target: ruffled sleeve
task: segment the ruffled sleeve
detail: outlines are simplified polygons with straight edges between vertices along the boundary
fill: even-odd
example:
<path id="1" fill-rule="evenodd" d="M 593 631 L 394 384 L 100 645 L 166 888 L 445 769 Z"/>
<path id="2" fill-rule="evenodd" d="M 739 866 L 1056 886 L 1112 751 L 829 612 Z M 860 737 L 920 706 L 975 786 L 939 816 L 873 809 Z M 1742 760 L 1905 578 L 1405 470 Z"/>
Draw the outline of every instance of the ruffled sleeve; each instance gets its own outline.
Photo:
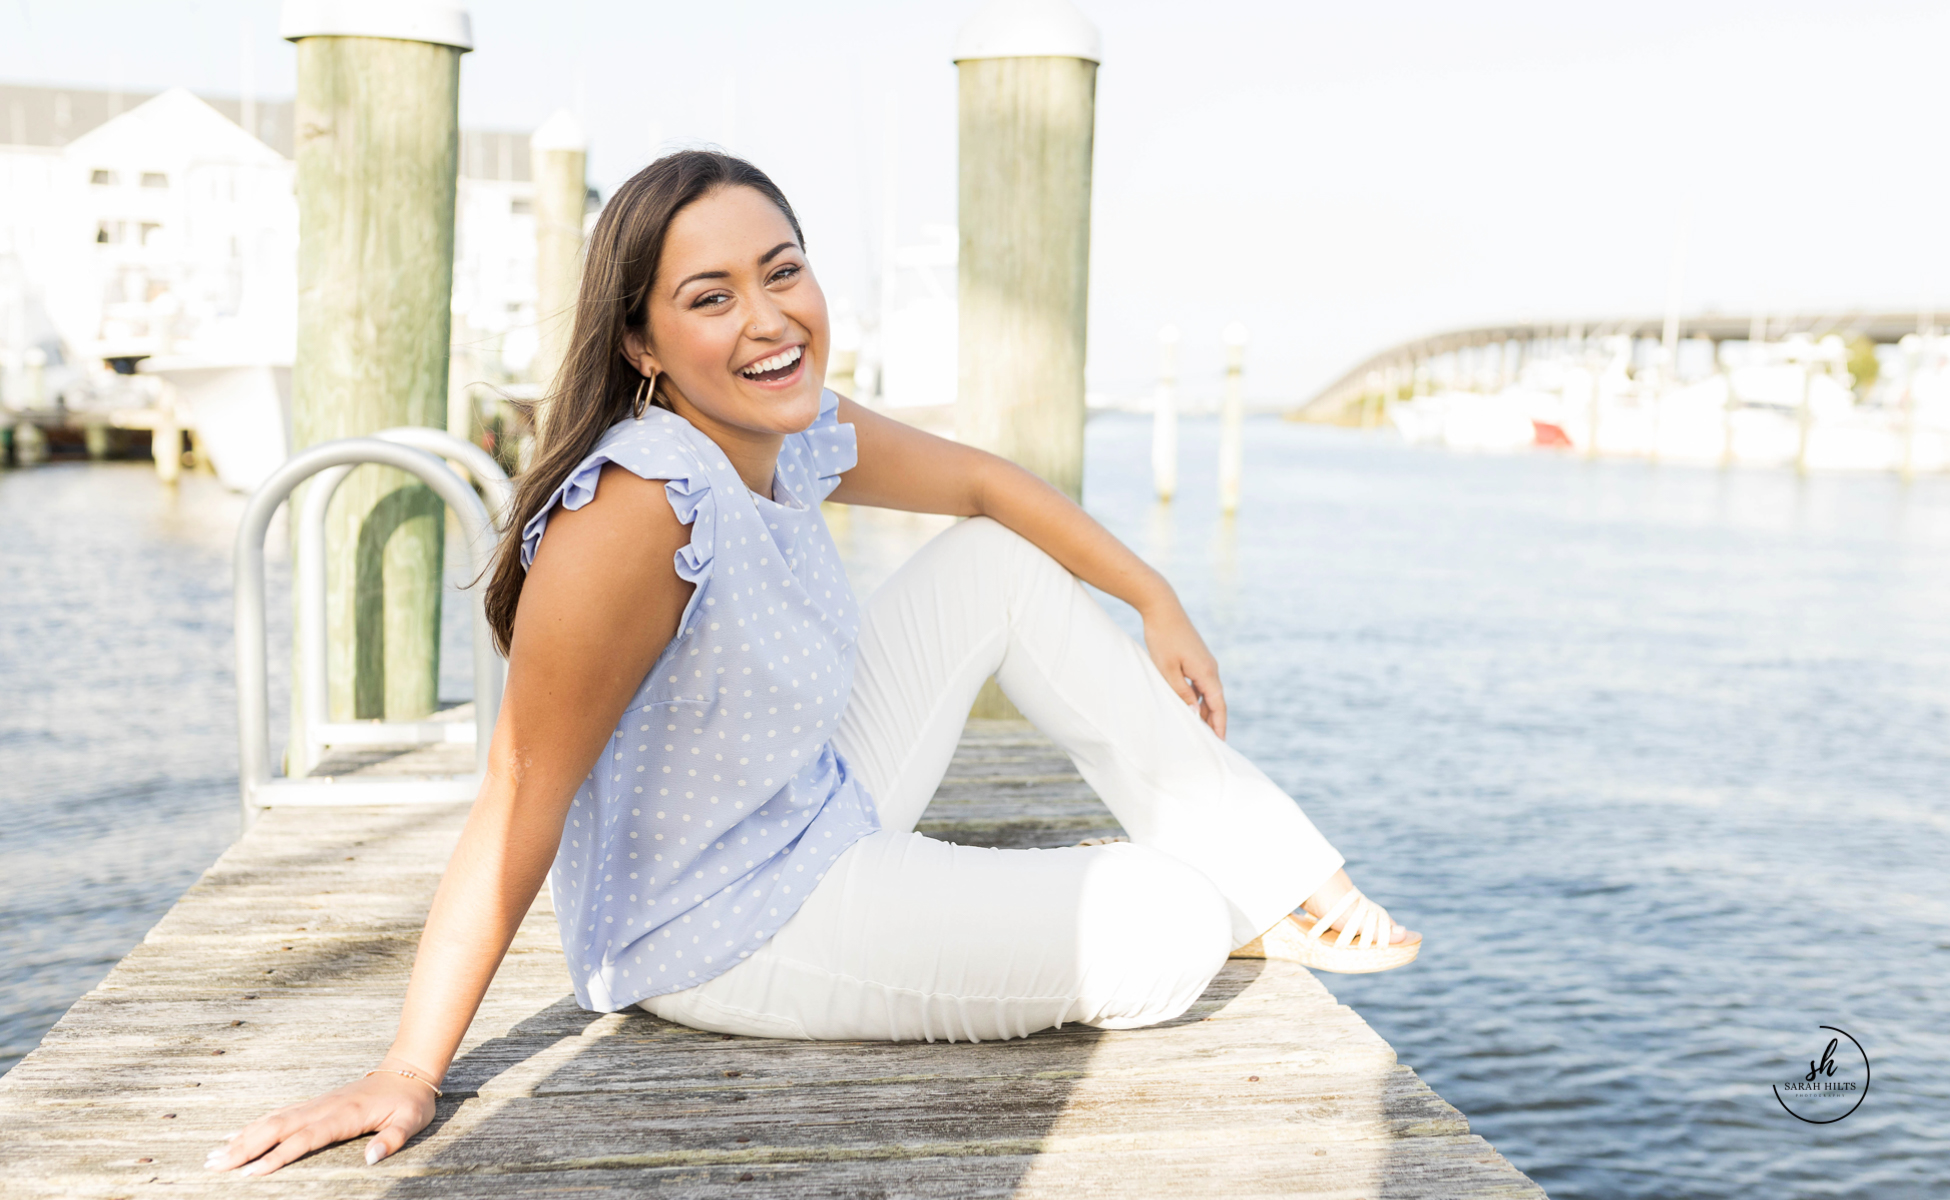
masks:
<path id="1" fill-rule="evenodd" d="M 839 422 L 837 416 L 838 395 L 829 389 L 822 392 L 820 409 L 812 425 L 793 437 L 801 440 L 803 460 L 812 479 L 812 502 L 823 501 L 840 484 L 842 474 L 857 464 L 857 440 L 853 424 Z"/>
<path id="2" fill-rule="evenodd" d="M 695 586 L 678 624 L 678 637 L 689 632 L 710 576 L 715 544 L 716 507 L 711 501 L 711 483 L 706 469 L 677 426 L 689 429 L 688 423 L 664 410 L 652 410 L 654 415 L 614 426 L 552 493 L 545 505 L 523 526 L 521 560 L 524 570 L 532 564 L 550 516 L 558 506 L 567 511 L 576 511 L 594 499 L 603 465 L 613 463 L 646 480 L 663 480 L 668 499 L 679 522 L 690 527 L 690 542 L 676 551 L 672 562 L 678 576 Z"/>

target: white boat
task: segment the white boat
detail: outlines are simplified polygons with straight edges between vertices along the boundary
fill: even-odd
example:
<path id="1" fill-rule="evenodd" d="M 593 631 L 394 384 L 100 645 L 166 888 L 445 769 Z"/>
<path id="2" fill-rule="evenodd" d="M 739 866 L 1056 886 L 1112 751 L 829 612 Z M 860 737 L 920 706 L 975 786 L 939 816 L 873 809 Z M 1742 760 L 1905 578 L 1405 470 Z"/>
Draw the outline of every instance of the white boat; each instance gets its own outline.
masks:
<path id="1" fill-rule="evenodd" d="M 1908 372 L 1900 388 L 1857 400 L 1840 338 L 1798 338 L 1748 348 L 1748 358 L 1700 379 L 1663 386 L 1655 374 L 1633 378 L 1628 339 L 1611 338 L 1571 360 L 1541 360 L 1527 366 L 1520 380 L 1491 392 L 1446 390 L 1389 405 L 1388 420 L 1407 441 L 1478 451 L 1512 451 L 1534 447 L 1556 447 L 1597 454 L 1705 464 L 1800 465 L 1812 470 L 1950 470 L 1950 337 L 1906 338 Z"/>
<path id="2" fill-rule="evenodd" d="M 162 378 L 170 387 L 178 410 L 193 431 L 222 484 L 235 491 L 252 492 L 289 457 L 291 441 L 291 365 L 248 361 L 225 363 L 189 358 L 150 358 L 139 363 L 138 372 Z"/>

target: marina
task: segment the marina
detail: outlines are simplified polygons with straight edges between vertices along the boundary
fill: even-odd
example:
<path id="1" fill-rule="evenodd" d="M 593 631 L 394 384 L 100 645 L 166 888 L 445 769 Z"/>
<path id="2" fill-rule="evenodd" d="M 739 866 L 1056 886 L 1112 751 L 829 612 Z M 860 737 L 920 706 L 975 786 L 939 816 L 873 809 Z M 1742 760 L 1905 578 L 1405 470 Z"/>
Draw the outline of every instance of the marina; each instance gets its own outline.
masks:
<path id="1" fill-rule="evenodd" d="M 1410 443 L 1470 451 L 1510 451 L 1544 447 L 1584 454 L 1722 466 L 1789 466 L 1797 470 L 1892 471 L 1904 477 L 1950 469 L 1950 343 L 1930 310 L 1912 313 L 1849 311 L 1781 316 L 1682 313 L 1675 308 L 1662 319 L 1624 318 L 1509 324 L 1419 337 L 1369 356 L 1293 410 L 1293 418 L 1393 430 Z"/>
<path id="2" fill-rule="evenodd" d="M 855 5 L 800 23 L 790 70 L 723 53 L 776 17 L 758 9 L 466 8 L 452 1 L 211 3 L 192 15 L 25 2 L 0 67 L 0 961 L 0 1193 L 123 1200 L 253 1186 L 291 1197 L 609 1195 L 1557 1197 L 1562 1200 L 1888 1199 L 1950 1190 L 1947 853 L 1950 849 L 1950 346 L 1941 301 L 1940 167 L 1900 129 L 1827 113 L 1642 141 L 1816 78 L 1883 111 L 1924 110 L 1943 13 L 1783 13 L 1751 3 L 1671 31 L 1574 12 L 1318 12 L 1258 2 L 1194 15 L 1073 0 L 974 0 L 894 21 Z M 771 485 L 714 428 L 772 429 L 780 402 L 809 406 L 823 386 L 877 412 L 1001 457 L 1071 498 L 1177 592 L 1181 615 L 1128 554 L 1089 591 L 1178 688 L 1223 673 L 1225 740 L 1318 827 L 1362 890 L 1426 940 L 1407 969 L 1341 976 L 1236 951 L 1186 1013 L 1140 1030 L 1064 1026 L 998 1042 L 797 1041 L 686 1029 L 588 990 L 607 953 L 565 958 L 552 892 L 581 941 L 751 902 L 723 892 L 613 897 L 572 849 L 531 905 L 533 875 L 467 855 L 426 944 L 447 957 L 400 1007 L 433 895 L 506 729 L 577 706 L 537 705 L 532 633 L 504 721 L 511 581 L 483 586 L 492 550 L 571 464 L 620 416 L 664 404 L 725 452 L 673 507 L 701 540 L 675 560 L 707 625 L 680 623 L 695 689 L 789 691 L 850 670 L 846 616 L 956 518 L 821 501 L 769 519 L 847 440 L 820 429 Z M 981 870 L 1067 868 L 1133 851 L 1040 853 L 1123 832 L 1064 753 L 988 679 L 919 830 L 963 845 L 952 880 L 973 915 L 863 944 L 913 960 L 891 988 L 961 994 L 941 965 L 993 908 Z M 207 1171 L 203 1153 L 254 1117 L 402 1062 L 433 1069 L 460 1040 L 431 1123 L 372 1166 L 362 1137 L 313 1149 L 261 1180 Z M 930 468 L 834 495 L 994 516 L 1052 553 L 1091 522 L 993 481 L 1028 476 L 883 429 L 875 444 Z M 607 838 L 662 838 L 694 814 L 624 797 L 713 744 L 677 736 L 583 782 Z M 1084 964 L 1091 944 L 1037 907 L 980 961 L 1011 979 L 969 994 L 1041 1001 L 1035 939 Z M 1197 887 L 1124 950 L 1143 969 L 1170 966 L 1170 925 L 1196 916 Z M 827 710 L 750 753 L 826 762 Z M 768 622 L 704 594 L 759 566 Z M 818 797 L 767 778 L 721 814 Z M 917 567 L 984 588 L 998 576 L 938 552 Z M 585 675 L 608 665 L 610 643 L 561 651 Z M 483 937 L 515 940 L 489 987 Z M 1089 713 L 1093 668 L 1058 690 Z M 1196 859 L 1223 893 L 1237 857 Z M 936 912 L 899 890 L 874 913 Z M 520 858 L 555 828 L 502 840 Z"/>

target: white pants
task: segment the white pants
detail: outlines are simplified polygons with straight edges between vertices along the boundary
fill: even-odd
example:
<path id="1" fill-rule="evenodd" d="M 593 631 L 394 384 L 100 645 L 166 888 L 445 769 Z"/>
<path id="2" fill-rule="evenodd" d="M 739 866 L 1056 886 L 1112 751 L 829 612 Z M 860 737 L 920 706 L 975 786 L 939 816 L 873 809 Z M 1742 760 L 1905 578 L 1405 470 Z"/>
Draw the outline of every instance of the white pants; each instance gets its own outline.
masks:
<path id="1" fill-rule="evenodd" d="M 1320 887 L 1344 861 L 1288 796 L 1217 736 L 1176 696 L 1147 655 L 1065 569 L 1028 541 L 990 519 L 974 517 L 936 536 L 875 593 L 865 606 L 852 695 L 834 740 L 875 801 L 884 827 L 841 854 L 799 911 L 751 958 L 705 984 L 642 1002 L 653 1014 L 694 1028 L 755 1036 L 845 1040 L 979 1040 L 1017 1037 L 1066 1022 L 1127 1029 L 1171 1019 L 1195 1001 L 1233 948 L 1258 936 Z M 1132 838 L 1131 842 L 1083 848 L 1007 850 L 954 845 L 912 832 L 951 760 L 974 696 L 991 673 L 1022 713 L 1066 752 Z"/>

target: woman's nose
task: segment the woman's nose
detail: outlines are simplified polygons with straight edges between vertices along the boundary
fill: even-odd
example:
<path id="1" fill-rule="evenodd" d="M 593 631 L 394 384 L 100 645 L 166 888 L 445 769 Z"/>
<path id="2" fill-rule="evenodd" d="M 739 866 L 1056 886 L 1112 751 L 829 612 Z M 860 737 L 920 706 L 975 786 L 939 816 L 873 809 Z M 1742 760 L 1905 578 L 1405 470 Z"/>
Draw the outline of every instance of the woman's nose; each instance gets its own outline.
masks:
<path id="1" fill-rule="evenodd" d="M 765 296 L 752 302 L 745 334 L 755 340 L 776 340 L 784 335 L 788 326 L 788 322 L 782 309 Z"/>

